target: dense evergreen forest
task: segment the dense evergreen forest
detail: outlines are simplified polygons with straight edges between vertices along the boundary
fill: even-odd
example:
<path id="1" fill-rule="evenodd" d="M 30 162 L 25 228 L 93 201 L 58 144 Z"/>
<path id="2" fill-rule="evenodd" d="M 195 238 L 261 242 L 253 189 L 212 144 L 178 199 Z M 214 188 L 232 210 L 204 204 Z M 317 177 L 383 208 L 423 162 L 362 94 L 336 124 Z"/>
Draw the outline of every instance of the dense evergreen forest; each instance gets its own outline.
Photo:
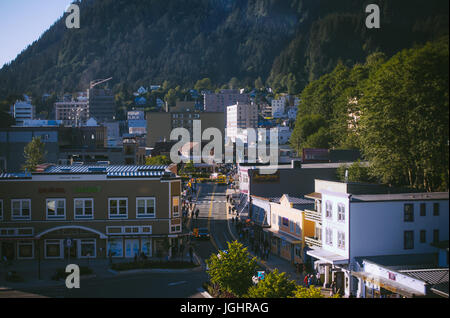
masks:
<path id="1" fill-rule="evenodd" d="M 34 94 L 72 92 L 86 89 L 90 81 L 97 78 L 114 77 L 108 84 L 117 93 L 124 90 L 130 91 L 142 85 L 169 83 L 171 87 L 191 88 L 200 78 L 210 78 L 215 87 L 221 87 L 232 79 L 240 86 L 254 86 L 255 80 L 276 90 L 298 94 L 310 82 L 331 71 L 340 63 L 347 67 L 364 62 L 373 52 L 381 52 L 390 57 L 402 49 L 437 39 L 448 33 L 448 0 L 372 0 L 368 1 L 354 0 L 161 0 L 84 0 L 80 2 L 81 29 L 66 29 L 64 16 L 14 60 L 0 70 L 0 101 L 12 94 L 30 93 Z M 365 8 L 368 3 L 377 3 L 381 10 L 381 29 L 367 29 L 365 25 L 366 15 Z"/>

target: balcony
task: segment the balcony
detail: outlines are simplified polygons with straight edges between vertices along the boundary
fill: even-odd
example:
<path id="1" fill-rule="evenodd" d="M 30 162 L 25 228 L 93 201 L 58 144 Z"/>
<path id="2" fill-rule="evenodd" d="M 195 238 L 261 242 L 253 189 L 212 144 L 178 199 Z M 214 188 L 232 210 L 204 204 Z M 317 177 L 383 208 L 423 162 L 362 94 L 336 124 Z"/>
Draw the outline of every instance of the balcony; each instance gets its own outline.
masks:
<path id="1" fill-rule="evenodd" d="M 305 244 L 311 247 L 313 246 L 318 247 L 322 247 L 322 241 L 315 237 L 305 237 Z"/>
<path id="2" fill-rule="evenodd" d="M 319 222 L 319 224 L 322 220 L 321 216 L 321 212 L 310 210 L 304 210 L 305 215 L 305 219 L 310 221 Z"/>

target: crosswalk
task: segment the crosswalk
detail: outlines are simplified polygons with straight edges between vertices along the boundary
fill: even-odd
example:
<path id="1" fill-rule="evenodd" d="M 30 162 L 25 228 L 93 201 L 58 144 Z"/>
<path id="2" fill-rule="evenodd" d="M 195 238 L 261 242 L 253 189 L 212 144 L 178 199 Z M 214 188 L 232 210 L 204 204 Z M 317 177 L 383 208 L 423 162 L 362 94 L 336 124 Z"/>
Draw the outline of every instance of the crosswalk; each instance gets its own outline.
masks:
<path id="1" fill-rule="evenodd" d="M 195 202 L 197 204 L 209 204 L 212 202 L 209 200 L 200 200 Z M 217 200 L 212 201 L 215 203 L 226 203 L 226 200 Z"/>

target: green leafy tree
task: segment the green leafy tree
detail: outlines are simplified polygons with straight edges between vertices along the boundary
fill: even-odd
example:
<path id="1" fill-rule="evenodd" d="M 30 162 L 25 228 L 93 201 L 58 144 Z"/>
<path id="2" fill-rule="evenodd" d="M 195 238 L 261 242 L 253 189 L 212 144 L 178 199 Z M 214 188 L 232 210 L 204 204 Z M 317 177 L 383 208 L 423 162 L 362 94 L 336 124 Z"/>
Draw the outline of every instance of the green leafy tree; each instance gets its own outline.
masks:
<path id="1" fill-rule="evenodd" d="M 253 298 L 285 298 L 292 297 L 296 289 L 296 285 L 295 281 L 288 279 L 286 273 L 279 273 L 277 268 L 275 270 L 267 274 L 264 279 L 260 281 L 249 289 L 246 297 Z"/>
<path id="2" fill-rule="evenodd" d="M 325 296 L 321 293 L 321 289 L 314 286 L 311 286 L 308 288 L 298 285 L 296 290 L 295 290 L 293 298 L 325 298 Z M 332 298 L 340 298 L 339 294 L 335 294 Z"/>
<path id="3" fill-rule="evenodd" d="M 218 255 L 214 254 L 206 261 L 208 268 L 207 272 L 210 277 L 211 283 L 220 286 L 221 291 L 231 293 L 238 297 L 245 295 L 253 283 L 252 278 L 256 272 L 257 266 L 256 257 L 252 258 L 247 249 L 240 243 L 236 241 L 232 242 L 228 242 L 227 254 L 222 250 Z"/>
<path id="4" fill-rule="evenodd" d="M 446 191 L 449 187 L 449 124 L 448 64 L 449 58 L 448 36 L 440 41 L 429 43 L 423 46 L 401 51 L 371 74 L 359 103 L 361 107 L 361 117 L 358 130 L 364 157 L 370 161 L 373 175 L 379 177 L 383 183 L 394 185 L 406 185 L 420 190 L 431 191 Z"/>
<path id="5" fill-rule="evenodd" d="M 345 174 L 347 170 L 348 172 L 348 181 L 351 182 L 369 182 L 374 181 L 374 178 L 370 176 L 369 167 L 365 165 L 359 160 L 349 165 L 351 166 L 345 165 L 343 165 L 337 168 L 337 173 L 339 180 L 344 181 L 345 181 Z"/>
<path id="6" fill-rule="evenodd" d="M 148 165 L 167 165 L 171 164 L 171 160 L 166 156 L 162 155 L 159 156 L 149 157 L 146 158 L 146 160 L 145 164 Z"/>
<path id="7" fill-rule="evenodd" d="M 301 152 L 303 148 L 308 147 L 314 147 L 327 148 L 328 144 L 329 138 L 326 131 L 327 123 L 325 119 L 322 115 L 318 114 L 307 114 L 309 115 L 298 116 L 293 132 L 290 138 L 290 144 L 292 148 L 299 152 Z"/>
<path id="8" fill-rule="evenodd" d="M 206 90 L 212 90 L 213 88 L 212 82 L 210 78 L 205 78 L 201 80 L 198 80 L 194 87 L 194 89 L 198 91 L 199 92 Z"/>
<path id="9" fill-rule="evenodd" d="M 38 164 L 44 163 L 45 159 L 46 153 L 44 149 L 46 145 L 42 142 L 40 137 L 33 137 L 32 141 L 27 144 L 24 149 L 25 164 L 24 164 L 22 169 L 30 172 L 35 171 Z"/>

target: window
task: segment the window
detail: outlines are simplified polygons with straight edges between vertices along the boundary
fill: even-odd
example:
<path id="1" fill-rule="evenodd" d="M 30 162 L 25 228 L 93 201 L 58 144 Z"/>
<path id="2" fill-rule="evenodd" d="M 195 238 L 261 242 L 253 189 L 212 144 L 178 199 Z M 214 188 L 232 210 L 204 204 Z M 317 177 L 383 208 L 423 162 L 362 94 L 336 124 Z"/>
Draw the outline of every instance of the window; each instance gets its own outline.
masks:
<path id="1" fill-rule="evenodd" d="M 437 229 L 433 230 L 433 243 L 435 243 L 435 244 L 439 242 L 440 241 L 439 238 L 439 231 L 440 230 Z"/>
<path id="2" fill-rule="evenodd" d="M 426 243 L 426 230 L 421 230 L 420 233 L 420 243 Z"/>
<path id="3" fill-rule="evenodd" d="M 29 199 L 13 199 L 15 200 L 11 200 L 12 216 L 12 220 L 30 220 L 31 218 L 31 200 Z"/>
<path id="4" fill-rule="evenodd" d="M 126 198 L 110 198 L 109 201 L 109 218 L 127 218 L 128 216 L 128 199 Z"/>
<path id="5" fill-rule="evenodd" d="M 282 219 L 282 225 L 286 227 L 290 226 L 289 225 L 289 219 L 284 217 Z"/>
<path id="6" fill-rule="evenodd" d="M 439 214 L 440 210 L 439 212 L 440 207 L 439 203 L 434 203 L 433 206 L 433 216 L 439 216 Z"/>
<path id="7" fill-rule="evenodd" d="M 333 232 L 332 229 L 326 228 L 326 244 L 332 246 L 333 244 L 332 236 Z"/>
<path id="8" fill-rule="evenodd" d="M 3 220 L 3 200 L 0 200 L 0 220 Z"/>
<path id="9" fill-rule="evenodd" d="M 298 221 L 296 224 L 296 234 L 300 236 L 301 236 L 301 229 L 300 224 Z"/>
<path id="10" fill-rule="evenodd" d="M 180 214 L 179 209 L 179 197 L 177 196 L 172 198 L 172 216 L 175 217 L 179 217 Z"/>
<path id="11" fill-rule="evenodd" d="M 404 204 L 404 222 L 413 222 L 414 220 L 414 205 L 412 204 Z"/>
<path id="12" fill-rule="evenodd" d="M 137 214 L 137 218 L 154 218 L 155 216 L 155 198 L 153 197 L 148 197 L 144 198 L 136 198 Z"/>
<path id="13" fill-rule="evenodd" d="M 47 199 L 46 202 L 47 215 L 47 219 L 65 219 L 65 199 Z"/>
<path id="14" fill-rule="evenodd" d="M 332 203 L 329 201 L 327 201 L 326 204 L 326 212 L 325 216 L 328 218 L 332 218 Z"/>
<path id="15" fill-rule="evenodd" d="M 115 239 L 109 239 L 107 245 L 107 253 L 108 257 L 110 255 L 113 257 L 123 257 L 123 240 L 122 238 L 119 238 Z"/>
<path id="16" fill-rule="evenodd" d="M 79 242 L 79 246 L 80 250 L 79 255 L 80 258 L 95 258 L 96 256 L 96 240 L 94 239 L 80 239 Z"/>
<path id="17" fill-rule="evenodd" d="M 44 244 L 44 248 L 45 258 L 63 258 L 62 248 L 62 244 L 61 240 L 45 240 Z"/>
<path id="18" fill-rule="evenodd" d="M 345 221 L 345 205 L 341 203 L 339 204 L 338 205 L 338 221 Z"/>
<path id="19" fill-rule="evenodd" d="M 93 199 L 86 199 L 76 198 L 78 199 L 74 199 L 74 210 L 75 219 L 93 219 Z"/>
<path id="20" fill-rule="evenodd" d="M 18 241 L 17 246 L 17 258 L 20 259 L 32 259 L 34 256 L 34 242 L 32 241 Z"/>
<path id="21" fill-rule="evenodd" d="M 404 249 L 413 249 L 414 247 L 414 231 L 404 231 Z"/>
<path id="22" fill-rule="evenodd" d="M 295 223 L 293 221 L 289 221 L 289 231 L 292 233 L 294 233 L 295 229 Z"/>
<path id="23" fill-rule="evenodd" d="M 421 203 L 420 206 L 420 216 L 426 216 L 426 203 Z"/>
<path id="24" fill-rule="evenodd" d="M 343 232 L 338 232 L 338 248 L 345 249 L 345 233 Z"/>
<path id="25" fill-rule="evenodd" d="M 181 225 L 179 224 L 177 225 L 171 225 L 171 233 L 176 232 L 180 232 L 181 230 Z"/>

